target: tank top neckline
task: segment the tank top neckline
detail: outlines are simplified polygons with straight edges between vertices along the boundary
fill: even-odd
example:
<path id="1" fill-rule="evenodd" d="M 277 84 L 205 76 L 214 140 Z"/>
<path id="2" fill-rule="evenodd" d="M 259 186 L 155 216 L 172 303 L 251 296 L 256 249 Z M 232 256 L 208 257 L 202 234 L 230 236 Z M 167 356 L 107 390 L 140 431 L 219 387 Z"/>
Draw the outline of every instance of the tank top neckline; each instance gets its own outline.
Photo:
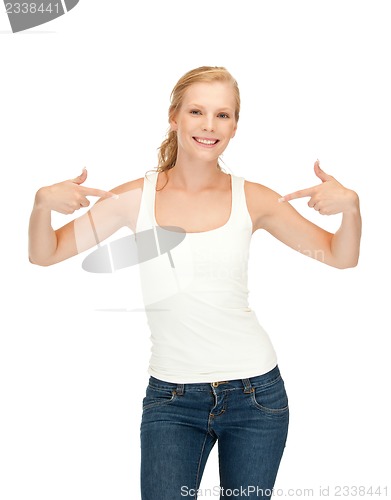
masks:
<path id="1" fill-rule="evenodd" d="M 226 229 L 231 223 L 233 218 L 233 211 L 234 213 L 236 199 L 234 185 L 234 176 L 230 173 L 227 174 L 230 176 L 231 200 L 231 208 L 228 220 L 222 225 L 216 228 L 204 231 L 197 231 L 187 232 L 186 230 L 186 235 L 194 235 L 209 234 Z M 152 214 L 153 222 L 155 226 L 161 226 L 157 223 L 156 216 L 156 188 L 158 177 L 159 172 L 155 172 L 154 178 L 152 200 Z"/>

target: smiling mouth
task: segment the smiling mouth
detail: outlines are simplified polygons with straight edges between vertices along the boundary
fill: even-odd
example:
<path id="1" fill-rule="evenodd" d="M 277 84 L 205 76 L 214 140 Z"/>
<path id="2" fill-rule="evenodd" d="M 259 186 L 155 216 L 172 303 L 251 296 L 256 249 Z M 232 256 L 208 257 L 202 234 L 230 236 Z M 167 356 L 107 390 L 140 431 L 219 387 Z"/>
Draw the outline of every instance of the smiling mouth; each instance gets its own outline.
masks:
<path id="1" fill-rule="evenodd" d="M 199 144 L 204 145 L 202 146 L 212 147 L 216 145 L 219 141 L 218 139 L 210 139 L 197 137 L 193 137 L 194 140 Z"/>

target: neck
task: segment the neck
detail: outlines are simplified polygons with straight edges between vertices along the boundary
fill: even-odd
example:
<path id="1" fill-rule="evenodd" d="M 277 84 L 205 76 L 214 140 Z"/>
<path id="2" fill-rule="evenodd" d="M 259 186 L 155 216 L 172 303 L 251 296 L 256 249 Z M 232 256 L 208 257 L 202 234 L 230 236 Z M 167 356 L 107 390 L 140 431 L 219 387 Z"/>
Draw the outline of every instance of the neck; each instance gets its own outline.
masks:
<path id="1" fill-rule="evenodd" d="M 226 176 L 217 166 L 217 160 L 209 162 L 198 160 L 181 158 L 181 154 L 178 154 L 176 165 L 171 169 L 167 173 L 171 185 L 176 188 L 191 191 L 200 191 L 214 185 L 222 179 L 222 176 Z"/>

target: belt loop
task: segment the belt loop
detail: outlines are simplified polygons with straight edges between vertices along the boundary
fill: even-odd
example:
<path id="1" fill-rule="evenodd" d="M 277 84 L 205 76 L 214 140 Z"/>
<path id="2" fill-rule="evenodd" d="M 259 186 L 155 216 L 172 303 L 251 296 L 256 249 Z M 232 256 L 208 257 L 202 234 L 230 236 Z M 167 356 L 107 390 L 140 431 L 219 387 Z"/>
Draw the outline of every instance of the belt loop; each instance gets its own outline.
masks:
<path id="1" fill-rule="evenodd" d="M 252 392 L 253 392 L 254 389 L 251 384 L 250 379 L 246 378 L 247 379 L 242 379 L 242 381 L 244 388 L 244 393 L 248 394 Z"/>
<path id="2" fill-rule="evenodd" d="M 178 384 L 176 388 L 176 394 L 180 396 L 182 396 L 184 393 L 184 384 Z"/>

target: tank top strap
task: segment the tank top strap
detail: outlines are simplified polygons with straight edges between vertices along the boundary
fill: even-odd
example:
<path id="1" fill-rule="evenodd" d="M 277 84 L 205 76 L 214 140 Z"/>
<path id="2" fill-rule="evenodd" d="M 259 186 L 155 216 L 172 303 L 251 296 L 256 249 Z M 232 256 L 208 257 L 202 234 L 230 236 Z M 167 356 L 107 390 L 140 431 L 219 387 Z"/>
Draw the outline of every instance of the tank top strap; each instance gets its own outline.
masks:
<path id="1" fill-rule="evenodd" d="M 246 201 L 244 189 L 244 177 L 232 175 L 232 218 L 242 223 L 249 215 L 248 213 Z"/>
<path id="2" fill-rule="evenodd" d="M 231 174 L 232 182 L 232 192 L 233 202 L 236 206 L 239 200 L 240 200 L 243 188 L 244 181 L 244 177 L 239 177 L 235 175 Z"/>
<path id="3" fill-rule="evenodd" d="M 137 222 L 137 232 L 145 230 L 150 229 L 154 226 L 154 207 L 155 193 L 157 178 L 158 173 L 155 170 L 151 172 L 147 172 L 144 176 L 143 191 L 142 193 Z"/>

